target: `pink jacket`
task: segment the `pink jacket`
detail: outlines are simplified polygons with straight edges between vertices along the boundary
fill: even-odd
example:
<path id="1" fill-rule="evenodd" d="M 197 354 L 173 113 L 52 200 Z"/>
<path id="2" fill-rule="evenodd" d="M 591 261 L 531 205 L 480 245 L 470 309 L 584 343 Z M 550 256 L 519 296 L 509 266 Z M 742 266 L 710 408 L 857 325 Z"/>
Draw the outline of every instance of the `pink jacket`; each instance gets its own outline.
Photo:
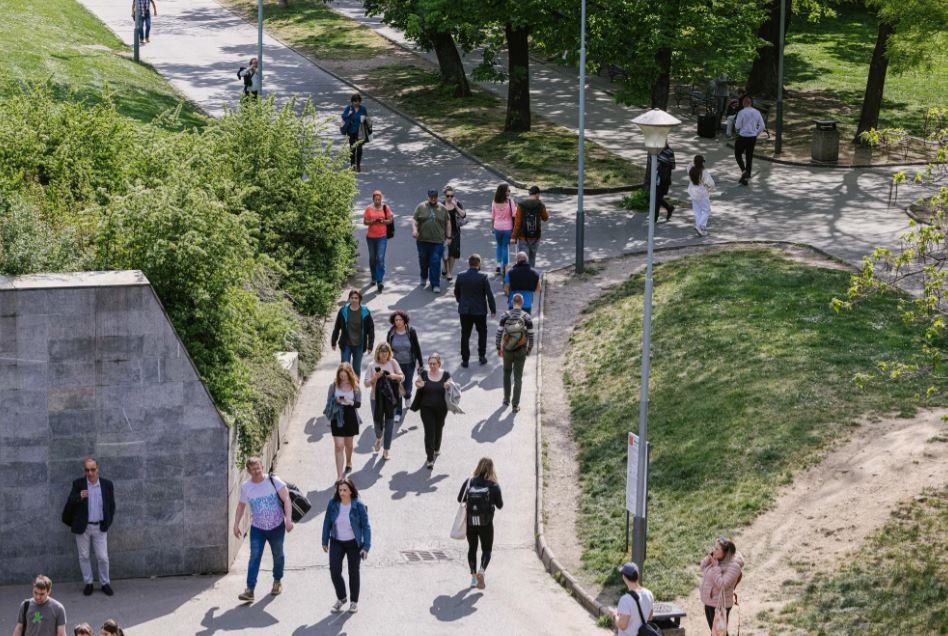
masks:
<path id="1" fill-rule="evenodd" d="M 513 230 L 513 213 L 517 209 L 517 205 L 513 198 L 510 198 L 503 203 L 492 202 L 491 210 L 492 214 L 492 226 L 494 230 L 509 231 Z"/>
<path id="2" fill-rule="evenodd" d="M 740 553 L 736 553 L 730 560 L 715 564 L 710 555 L 705 556 L 700 565 L 703 576 L 700 588 L 700 598 L 704 605 L 718 608 L 722 592 L 726 593 L 724 597 L 725 608 L 731 608 L 734 603 L 734 590 L 742 573 L 744 560 Z"/>

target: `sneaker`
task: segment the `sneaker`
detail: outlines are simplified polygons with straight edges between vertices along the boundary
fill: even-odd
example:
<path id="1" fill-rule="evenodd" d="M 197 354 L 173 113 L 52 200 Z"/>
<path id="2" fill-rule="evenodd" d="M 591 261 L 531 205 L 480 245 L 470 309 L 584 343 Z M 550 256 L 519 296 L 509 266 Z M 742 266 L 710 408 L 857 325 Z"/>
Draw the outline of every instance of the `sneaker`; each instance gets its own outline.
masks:
<path id="1" fill-rule="evenodd" d="M 274 580 L 271 591 L 271 595 L 275 596 L 281 594 L 283 590 L 282 582 L 278 580 Z"/>
<path id="2" fill-rule="evenodd" d="M 91 584 L 86 584 L 83 589 L 83 595 L 86 596 L 91 596 L 94 590 L 93 585 Z"/>
<path id="3" fill-rule="evenodd" d="M 495 268 L 495 273 L 499 274 L 501 271 L 500 265 Z"/>
<path id="4" fill-rule="evenodd" d="M 674 205 L 667 211 L 666 222 L 671 220 L 671 218 L 675 209 Z"/>
<path id="5" fill-rule="evenodd" d="M 375 452 L 378 453 L 381 448 L 382 443 L 382 439 L 381 438 L 377 438 L 375 442 L 373 447 Z"/>
<path id="6" fill-rule="evenodd" d="M 487 364 L 488 361 L 486 357 L 482 356 L 480 357 L 479 358 L 479 363 L 480 365 L 484 365 Z"/>
<path id="7" fill-rule="evenodd" d="M 700 227 L 694 227 L 695 231 L 698 236 L 703 236 L 703 233 Z"/>
<path id="8" fill-rule="evenodd" d="M 427 283 L 427 279 L 422 279 L 419 284 L 419 287 L 424 288 L 426 287 Z"/>
<path id="9" fill-rule="evenodd" d="M 436 286 L 435 285 L 432 289 L 432 292 L 436 294 L 439 294 L 441 291 L 440 287 Z"/>
<path id="10" fill-rule="evenodd" d="M 478 589 L 486 589 L 486 584 L 485 579 L 483 571 L 478 571 L 475 576 L 476 576 L 476 585 Z"/>
<path id="11" fill-rule="evenodd" d="M 250 602 L 254 601 L 254 589 L 247 588 L 244 592 L 237 596 L 240 601 Z"/>
<path id="12" fill-rule="evenodd" d="M 433 461 L 427 461 L 425 465 L 428 470 L 433 469 L 434 463 Z"/>
<path id="13" fill-rule="evenodd" d="M 352 602 L 349 607 L 348 610 L 349 613 L 357 613 L 358 611 L 358 605 L 356 602 Z"/>
<path id="14" fill-rule="evenodd" d="M 509 406 L 510 402 L 509 399 L 505 398 L 502 403 L 502 406 L 505 407 Z"/>
<path id="15" fill-rule="evenodd" d="M 380 282 L 378 283 L 377 284 L 377 290 L 380 294 L 384 289 L 384 284 Z"/>
<path id="16" fill-rule="evenodd" d="M 477 587 L 478 581 L 476 575 L 472 575 L 471 578 L 470 587 L 473 588 Z"/>
<path id="17" fill-rule="evenodd" d="M 434 452 L 434 456 L 436 457 L 440 456 L 441 452 L 440 449 Z"/>
<path id="18" fill-rule="evenodd" d="M 515 405 L 511 408 L 514 413 L 518 413 L 520 411 L 520 407 L 519 405 Z"/>
<path id="19" fill-rule="evenodd" d="M 468 368 L 469 366 L 469 362 L 466 360 L 462 360 L 461 365 L 464 368 Z"/>
<path id="20" fill-rule="evenodd" d="M 339 599 L 333 604 L 331 608 L 331 612 L 336 613 L 340 612 L 343 606 L 348 602 L 347 599 Z"/>
<path id="21" fill-rule="evenodd" d="M 397 423 L 402 423 L 404 420 L 404 411 L 396 414 L 396 418 L 395 418 Z"/>
<path id="22" fill-rule="evenodd" d="M 372 278 L 370 281 L 370 285 L 376 285 L 377 283 L 376 279 Z"/>
<path id="23" fill-rule="evenodd" d="M 114 592 L 110 585 L 111 584 L 105 584 L 101 586 L 101 589 L 103 593 L 110 597 L 114 595 Z"/>

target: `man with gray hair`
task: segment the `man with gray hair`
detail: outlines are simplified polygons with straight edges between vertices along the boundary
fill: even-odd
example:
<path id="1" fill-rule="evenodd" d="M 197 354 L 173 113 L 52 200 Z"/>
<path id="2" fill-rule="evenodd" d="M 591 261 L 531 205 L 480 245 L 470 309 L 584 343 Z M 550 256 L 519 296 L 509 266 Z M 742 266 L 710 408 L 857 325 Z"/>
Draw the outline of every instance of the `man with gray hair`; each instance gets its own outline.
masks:
<path id="1" fill-rule="evenodd" d="M 504 283 L 504 291 L 508 298 L 508 310 L 513 308 L 512 297 L 516 294 L 521 294 L 523 301 L 523 309 L 528 313 L 532 313 L 532 303 L 535 294 L 539 293 L 541 285 L 541 278 L 539 274 L 528 262 L 528 254 L 521 250 L 517 255 L 515 265 L 506 272 Z"/>
<path id="2" fill-rule="evenodd" d="M 82 593 L 88 597 L 93 591 L 93 573 L 90 555 L 90 543 L 96 554 L 101 589 L 108 597 L 113 595 L 110 580 L 107 532 L 113 521 L 115 510 L 114 488 L 112 482 L 99 476 L 99 468 L 95 458 L 87 457 L 83 462 L 85 476 L 74 481 L 62 515 L 62 521 L 70 527 L 76 541 L 80 568 L 85 585 Z"/>

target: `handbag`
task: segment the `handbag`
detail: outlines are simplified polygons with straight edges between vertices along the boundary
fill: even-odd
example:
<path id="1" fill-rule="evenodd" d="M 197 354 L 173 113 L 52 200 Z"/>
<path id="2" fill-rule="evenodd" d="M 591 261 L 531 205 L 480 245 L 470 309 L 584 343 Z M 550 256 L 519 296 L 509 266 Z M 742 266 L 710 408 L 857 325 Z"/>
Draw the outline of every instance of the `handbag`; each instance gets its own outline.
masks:
<path id="1" fill-rule="evenodd" d="M 662 636 L 662 631 L 653 623 L 647 623 L 646 621 L 640 605 L 638 595 L 629 590 L 629 594 L 635 602 L 641 622 L 641 624 L 638 630 L 638 636 Z"/>
<path id="2" fill-rule="evenodd" d="M 718 606 L 715 610 L 711 631 L 712 636 L 728 636 L 727 630 L 728 624 L 728 620 L 727 611 L 724 606 L 724 597 L 722 593 Z"/>
<path id="3" fill-rule="evenodd" d="M 294 523 L 299 522 L 309 511 L 312 507 L 311 503 L 297 486 L 289 482 L 285 482 L 289 495 L 291 506 L 291 517 Z M 274 489 L 277 490 L 272 473 L 269 477 Z"/>
<path id="4" fill-rule="evenodd" d="M 452 527 L 450 537 L 457 540 L 466 540 L 467 515 L 465 498 L 470 487 L 471 478 L 469 478 L 465 487 L 465 490 L 458 508 Z"/>
<path id="5" fill-rule="evenodd" d="M 386 225 L 386 235 L 387 239 L 391 239 L 395 237 L 395 232 L 394 215 L 391 210 L 387 205 L 383 205 L 383 211 L 387 212 L 389 216 L 388 216 L 392 221 L 392 223 Z"/>

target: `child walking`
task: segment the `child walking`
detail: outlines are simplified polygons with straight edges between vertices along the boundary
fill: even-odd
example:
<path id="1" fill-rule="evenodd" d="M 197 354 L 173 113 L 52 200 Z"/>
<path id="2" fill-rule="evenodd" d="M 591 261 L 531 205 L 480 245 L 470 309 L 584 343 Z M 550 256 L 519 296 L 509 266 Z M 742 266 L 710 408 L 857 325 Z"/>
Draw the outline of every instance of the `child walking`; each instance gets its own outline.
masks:
<path id="1" fill-rule="evenodd" d="M 696 233 L 700 236 L 706 236 L 707 228 L 711 210 L 710 201 L 710 192 L 714 189 L 715 185 L 710 171 L 705 168 L 704 156 L 698 155 L 694 158 L 694 162 L 689 171 L 689 184 L 687 190 L 692 203 Z"/>

